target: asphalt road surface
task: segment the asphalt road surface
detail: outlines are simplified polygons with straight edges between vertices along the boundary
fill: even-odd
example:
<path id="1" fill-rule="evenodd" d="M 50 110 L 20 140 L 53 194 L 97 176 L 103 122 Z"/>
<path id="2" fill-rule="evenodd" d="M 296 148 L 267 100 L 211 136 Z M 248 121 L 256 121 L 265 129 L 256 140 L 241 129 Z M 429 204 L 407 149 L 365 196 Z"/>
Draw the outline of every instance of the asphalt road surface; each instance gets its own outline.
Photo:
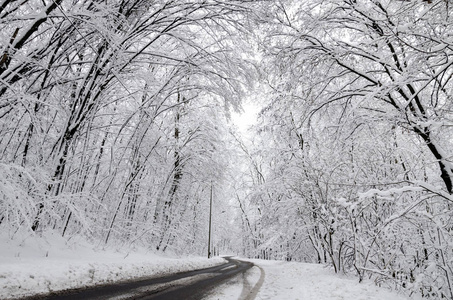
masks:
<path id="1" fill-rule="evenodd" d="M 138 299 L 143 300 L 147 299 L 160 300 L 180 300 L 178 299 L 190 300 L 201 299 L 206 293 L 225 281 L 239 274 L 244 273 L 254 265 L 250 262 L 246 262 L 226 257 L 228 262 L 222 265 L 199 270 L 178 273 L 158 278 L 140 279 L 136 281 L 131 281 L 80 289 L 69 290 L 41 296 L 22 298 L 24 300 L 39 300 L 43 299 L 54 300 L 98 300 L 102 299 L 121 300 Z"/>

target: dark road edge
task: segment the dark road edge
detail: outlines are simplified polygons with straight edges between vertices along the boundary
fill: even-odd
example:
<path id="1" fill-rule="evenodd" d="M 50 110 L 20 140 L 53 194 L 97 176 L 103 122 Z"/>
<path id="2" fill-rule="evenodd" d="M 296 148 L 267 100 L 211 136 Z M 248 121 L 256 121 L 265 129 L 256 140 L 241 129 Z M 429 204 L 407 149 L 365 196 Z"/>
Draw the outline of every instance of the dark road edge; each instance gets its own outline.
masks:
<path id="1" fill-rule="evenodd" d="M 198 275 L 212 273 L 219 273 L 219 275 L 214 277 L 199 280 L 189 285 L 170 289 L 166 288 L 152 294 L 144 295 L 133 299 L 179 299 L 178 295 L 187 299 L 200 299 L 205 293 L 224 281 L 231 278 L 236 275 L 244 272 L 254 265 L 251 263 L 238 260 L 228 257 L 223 257 L 228 261 L 223 264 L 207 268 L 170 274 L 159 277 L 144 277 L 122 281 L 59 291 L 49 293 L 10 299 L 13 300 L 64 300 L 95 299 L 114 297 L 142 287 L 168 283 L 180 279 L 189 278 Z M 228 266 L 233 268 L 227 270 Z"/>

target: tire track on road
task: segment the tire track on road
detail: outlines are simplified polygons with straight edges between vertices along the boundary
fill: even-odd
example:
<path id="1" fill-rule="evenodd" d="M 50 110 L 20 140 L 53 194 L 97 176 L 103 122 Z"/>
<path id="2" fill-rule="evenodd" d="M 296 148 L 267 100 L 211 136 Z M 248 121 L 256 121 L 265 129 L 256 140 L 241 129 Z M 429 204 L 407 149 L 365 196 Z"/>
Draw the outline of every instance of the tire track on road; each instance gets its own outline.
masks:
<path id="1" fill-rule="evenodd" d="M 260 277 L 257 283 L 256 283 L 252 289 L 250 284 L 246 278 L 246 274 L 242 275 L 244 276 L 244 283 L 243 287 L 239 300 L 254 300 L 256 297 L 258 293 L 264 282 L 265 276 L 265 271 L 259 266 L 255 265 L 253 266 L 259 268 L 260 272 Z"/>

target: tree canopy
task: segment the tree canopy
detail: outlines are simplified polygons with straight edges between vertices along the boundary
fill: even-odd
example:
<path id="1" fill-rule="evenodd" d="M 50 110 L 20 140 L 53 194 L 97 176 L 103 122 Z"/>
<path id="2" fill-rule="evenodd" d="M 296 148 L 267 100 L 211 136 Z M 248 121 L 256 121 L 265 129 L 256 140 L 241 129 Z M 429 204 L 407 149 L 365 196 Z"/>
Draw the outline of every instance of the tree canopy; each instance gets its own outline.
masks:
<path id="1" fill-rule="evenodd" d="M 20 232 L 36 235 L 49 231 L 68 237 L 80 235 L 96 244 L 123 247 L 146 246 L 154 251 L 207 254 L 209 213 L 214 217 L 212 247 L 214 253 L 228 250 L 250 257 L 331 264 L 336 272 L 354 272 L 360 280 L 368 276 L 378 283 L 429 298 L 453 298 L 453 273 L 452 269 L 453 137 L 453 21 L 449 0 L 392 1 L 388 0 L 278 0 L 200 0 L 24 1 L 4 0 L 0 4 L 0 227 L 13 238 Z M 257 123 L 245 133 L 236 128 L 230 117 L 246 99 L 260 109 Z"/>

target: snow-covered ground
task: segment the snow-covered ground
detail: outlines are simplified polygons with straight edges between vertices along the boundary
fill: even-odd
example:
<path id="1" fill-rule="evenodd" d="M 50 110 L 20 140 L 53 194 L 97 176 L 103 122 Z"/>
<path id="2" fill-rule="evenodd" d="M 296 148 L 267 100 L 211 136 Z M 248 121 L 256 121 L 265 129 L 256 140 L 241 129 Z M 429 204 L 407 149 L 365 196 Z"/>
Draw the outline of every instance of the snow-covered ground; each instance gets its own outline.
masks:
<path id="1" fill-rule="evenodd" d="M 118 251 L 108 250 L 93 250 L 93 246 L 81 240 L 72 239 L 68 241 L 56 235 L 49 234 L 42 238 L 30 236 L 25 236 L 21 239 L 16 238 L 12 240 L 5 235 L 0 235 L 0 299 L 10 299 L 35 294 L 93 285 L 148 276 L 156 276 L 169 273 L 192 270 L 220 264 L 226 261 L 219 257 L 210 259 L 199 257 L 188 257 L 180 258 L 164 257 L 141 250 L 128 253 L 127 248 Z"/>
<path id="2" fill-rule="evenodd" d="M 128 252 L 124 249 L 119 251 L 107 250 L 93 250 L 93 246 L 81 240 L 72 239 L 68 241 L 56 235 L 47 234 L 43 239 L 31 236 L 12 240 L 4 235 L 0 235 L 0 300 L 60 290 L 148 276 L 153 276 L 207 267 L 223 263 L 224 259 L 218 257 L 209 260 L 201 257 L 188 257 L 180 258 L 164 257 L 143 251 Z M 250 260 L 256 265 L 244 275 L 237 276 L 214 290 L 207 296 L 206 300 L 246 300 L 281 299 L 290 300 L 294 299 L 313 300 L 404 300 L 409 298 L 375 286 L 372 282 L 359 283 L 355 277 L 335 274 L 330 270 L 320 265 L 289 262 Z"/>
<path id="3" fill-rule="evenodd" d="M 237 277 L 233 280 L 225 283 L 210 294 L 205 300 L 266 300 L 282 299 L 287 300 L 359 300 L 395 300 L 422 299 L 415 297 L 408 297 L 398 294 L 387 289 L 377 287 L 372 282 L 358 283 L 357 277 L 334 274 L 331 270 L 320 265 L 290 262 L 255 260 L 248 260 L 253 262 L 256 266 L 251 269 L 246 275 Z"/>

